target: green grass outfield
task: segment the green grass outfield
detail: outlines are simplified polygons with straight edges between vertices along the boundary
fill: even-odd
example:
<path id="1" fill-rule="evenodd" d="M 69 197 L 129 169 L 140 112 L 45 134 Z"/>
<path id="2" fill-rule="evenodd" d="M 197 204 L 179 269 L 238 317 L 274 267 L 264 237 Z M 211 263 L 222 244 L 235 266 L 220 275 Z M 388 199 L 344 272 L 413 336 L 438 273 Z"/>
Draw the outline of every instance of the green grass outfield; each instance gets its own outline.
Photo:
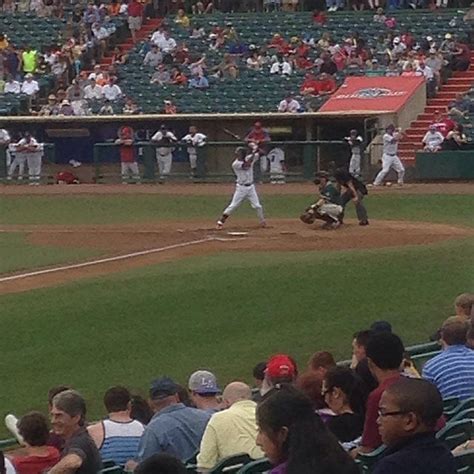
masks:
<path id="1" fill-rule="evenodd" d="M 474 281 L 474 239 L 463 239 L 433 245 L 358 251 L 286 253 L 280 252 L 219 254 L 170 262 L 100 278 L 68 283 L 60 287 L 0 296 L 0 320 L 2 337 L 0 415 L 10 411 L 21 413 L 31 408 L 44 409 L 47 389 L 54 384 L 68 383 L 83 391 L 90 404 L 91 417 L 98 417 L 102 412 L 100 401 L 103 391 L 112 384 L 122 383 L 144 392 L 150 379 L 161 374 L 169 374 L 183 382 L 194 369 L 208 367 L 216 372 L 222 384 L 234 378 L 250 379 L 252 365 L 276 351 L 290 352 L 302 365 L 315 350 L 331 350 L 337 358 L 349 357 L 352 332 L 366 327 L 375 319 L 388 319 L 407 344 L 423 341 L 452 311 L 452 301 L 457 293 L 472 290 Z M 212 196 L 99 196 L 49 197 L 0 197 L 0 224 L 37 223 L 79 224 L 157 221 L 161 219 L 215 218 L 228 198 Z M 371 197 L 367 203 L 371 218 L 419 220 L 474 226 L 474 196 L 406 196 L 384 195 Z M 264 203 L 270 217 L 294 217 L 308 204 L 306 196 L 264 196 Z M 27 262 L 38 265 L 45 264 L 33 252 Z M 0 247 L 0 259 L 4 258 L 5 247 L 14 253 L 12 240 L 8 245 Z M 241 210 L 239 216 L 252 216 L 252 210 Z M 65 259 L 82 257 L 69 254 Z M 9 233 L 1 238 L 13 239 Z"/>

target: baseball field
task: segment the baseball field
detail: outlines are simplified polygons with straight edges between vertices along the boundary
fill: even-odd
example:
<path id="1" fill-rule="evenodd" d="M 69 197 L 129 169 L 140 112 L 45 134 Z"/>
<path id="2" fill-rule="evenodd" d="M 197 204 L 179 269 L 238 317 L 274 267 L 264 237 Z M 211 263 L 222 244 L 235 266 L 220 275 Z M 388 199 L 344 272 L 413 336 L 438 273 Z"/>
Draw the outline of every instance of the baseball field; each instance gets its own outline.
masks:
<path id="1" fill-rule="evenodd" d="M 233 185 L 170 185 L 158 186 L 11 186 L 0 188 L 0 281 L 1 367 L 0 414 L 44 408 L 47 388 L 65 382 L 85 393 L 91 417 L 102 415 L 101 395 L 111 384 L 125 384 L 144 395 L 151 378 L 167 373 L 182 382 L 197 368 L 213 369 L 222 385 L 237 377 L 251 382 L 251 367 L 275 351 L 290 352 L 302 366 L 315 350 L 329 350 L 338 358 L 349 358 L 352 334 L 379 319 L 388 319 L 407 344 L 422 342 L 451 313 L 454 296 L 474 288 L 474 184 L 417 185 L 372 191 L 366 201 L 371 224 L 367 227 L 358 226 L 350 204 L 345 225 L 333 232 L 303 225 L 297 217 L 312 200 L 316 189 L 311 185 L 260 186 L 259 191 L 268 219 L 268 228 L 260 229 L 251 206 L 243 205 L 220 232 L 214 229 L 215 221 L 232 194 Z"/>

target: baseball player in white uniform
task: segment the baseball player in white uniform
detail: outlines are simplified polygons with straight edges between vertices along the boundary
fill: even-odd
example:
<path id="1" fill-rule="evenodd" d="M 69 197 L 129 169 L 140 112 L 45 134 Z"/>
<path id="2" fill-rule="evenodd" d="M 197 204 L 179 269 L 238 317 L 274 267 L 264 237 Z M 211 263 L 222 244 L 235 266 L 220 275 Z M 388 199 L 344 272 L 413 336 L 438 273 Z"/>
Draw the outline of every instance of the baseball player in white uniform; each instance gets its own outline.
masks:
<path id="1" fill-rule="evenodd" d="M 30 185 L 39 185 L 40 183 L 41 170 L 43 151 L 43 144 L 38 143 L 36 139 L 28 132 L 26 132 L 21 140 L 15 145 L 15 151 L 16 159 L 20 159 L 23 158 L 23 164 L 26 159 L 28 171 Z"/>
<path id="2" fill-rule="evenodd" d="M 191 171 L 191 176 L 195 176 L 197 167 L 197 147 L 202 147 L 206 144 L 207 136 L 198 132 L 197 126 L 189 126 L 189 133 L 182 138 L 182 141 L 192 146 L 187 147 Z"/>
<path id="3" fill-rule="evenodd" d="M 156 156 L 160 179 L 164 179 L 171 172 L 172 158 L 172 152 L 176 149 L 170 145 L 177 143 L 177 138 L 172 132 L 168 130 L 166 126 L 162 125 L 158 131 L 153 136 L 151 140 L 154 143 L 161 145 L 156 148 Z"/>
<path id="4" fill-rule="evenodd" d="M 390 124 L 386 129 L 386 132 L 383 136 L 383 145 L 382 170 L 377 175 L 373 183 L 373 186 L 377 186 L 381 185 L 385 177 L 392 167 L 397 172 L 398 178 L 398 184 L 402 187 L 405 171 L 405 169 L 397 154 L 399 141 L 402 137 L 400 130 L 396 130 L 394 125 Z"/>
<path id="5" fill-rule="evenodd" d="M 236 186 L 234 194 L 231 201 L 216 224 L 216 228 L 219 230 L 223 228 L 225 222 L 234 210 L 238 208 L 245 199 L 248 199 L 252 207 L 256 210 L 262 228 L 266 226 L 263 209 L 258 197 L 254 183 L 253 167 L 259 156 L 258 150 L 258 146 L 254 144 L 249 151 L 246 147 L 238 147 L 235 151 L 235 159 L 232 165 L 233 170 L 236 177 Z"/>
<path id="6" fill-rule="evenodd" d="M 4 129 L 0 129 L 0 148 L 2 145 L 5 149 L 5 154 L 6 166 L 9 167 L 10 163 L 10 155 L 8 150 L 8 146 L 11 140 L 11 138 L 8 132 Z"/>
<path id="7" fill-rule="evenodd" d="M 349 166 L 349 173 L 357 177 L 361 177 L 361 159 L 363 138 L 357 134 L 357 130 L 351 129 L 349 137 L 344 137 L 351 149 L 351 156 Z"/>
<path id="8" fill-rule="evenodd" d="M 267 155 L 267 159 L 270 164 L 270 182 L 273 184 L 285 184 L 285 154 L 283 150 L 279 147 L 273 147 Z"/>

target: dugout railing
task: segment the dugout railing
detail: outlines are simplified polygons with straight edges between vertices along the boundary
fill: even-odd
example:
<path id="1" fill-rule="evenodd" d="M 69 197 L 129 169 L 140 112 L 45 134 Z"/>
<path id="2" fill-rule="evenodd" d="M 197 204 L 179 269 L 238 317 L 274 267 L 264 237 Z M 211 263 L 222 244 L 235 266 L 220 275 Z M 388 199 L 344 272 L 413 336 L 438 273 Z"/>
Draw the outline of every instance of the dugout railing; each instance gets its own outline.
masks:
<path id="1" fill-rule="evenodd" d="M 349 157 L 346 143 L 338 140 L 320 140 L 294 141 L 274 141 L 265 143 L 263 157 L 254 165 L 255 181 L 272 183 L 297 182 L 312 179 L 317 171 L 323 170 L 332 171 L 339 166 L 347 166 Z M 173 158 L 171 172 L 165 177 L 166 181 L 189 182 L 191 178 L 196 183 L 229 182 L 235 179 L 231 166 L 236 148 L 240 146 L 248 146 L 244 141 L 210 141 L 204 146 L 196 148 L 197 167 L 192 176 L 189 162 L 188 143 L 180 142 L 168 146 L 173 149 Z M 114 142 L 94 143 L 92 156 L 86 156 L 79 169 L 70 165 L 68 156 L 59 155 L 53 143 L 45 143 L 41 177 L 41 184 L 54 184 L 56 174 L 60 171 L 70 171 L 75 174 L 88 176 L 79 181 L 109 184 L 122 182 L 120 162 L 120 146 Z M 156 149 L 168 147 L 148 141 L 139 141 L 134 145 L 136 158 L 139 165 L 139 181 L 143 183 L 156 183 L 164 181 L 159 174 Z M 17 172 L 8 180 L 8 168 L 13 158 L 6 153 L 6 146 L 0 148 L 0 180 L 9 183 L 26 183 L 28 174 L 27 169 L 19 181 Z M 271 163 L 272 150 L 277 148 L 282 151 L 284 158 L 284 169 L 276 173 Z M 129 177 L 128 182 L 138 181 Z M 88 169 L 88 173 L 84 173 L 84 169 Z"/>

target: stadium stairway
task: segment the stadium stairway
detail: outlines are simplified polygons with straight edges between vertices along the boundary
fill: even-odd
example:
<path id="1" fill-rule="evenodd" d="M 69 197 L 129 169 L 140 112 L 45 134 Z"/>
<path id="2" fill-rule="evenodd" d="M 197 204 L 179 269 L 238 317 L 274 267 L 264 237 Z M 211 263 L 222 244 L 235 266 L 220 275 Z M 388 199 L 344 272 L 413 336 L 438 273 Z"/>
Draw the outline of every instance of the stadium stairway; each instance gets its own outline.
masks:
<path id="1" fill-rule="evenodd" d="M 163 20 L 160 17 L 155 19 L 147 19 L 144 23 L 140 31 L 136 35 L 137 39 L 137 43 L 146 39 L 159 27 Z M 127 53 L 135 47 L 136 43 L 133 43 L 132 39 L 130 36 L 126 41 L 117 45 L 121 48 L 123 53 Z M 113 51 L 109 49 L 105 54 L 101 61 L 100 65 L 106 67 L 111 65 L 113 56 Z"/>
<path id="2" fill-rule="evenodd" d="M 405 166 L 414 166 L 416 152 L 422 148 L 422 140 L 428 128 L 429 124 L 433 121 L 435 112 L 438 110 L 445 112 L 449 103 L 455 99 L 457 94 L 468 92 L 474 84 L 474 51 L 471 51 L 471 64 L 468 70 L 464 72 L 456 71 L 446 84 L 442 86 L 436 97 L 432 99 L 428 99 L 427 104 L 422 114 L 419 114 L 416 120 L 411 123 L 410 127 L 406 130 L 404 139 L 400 142 L 399 149 L 399 155 Z"/>

